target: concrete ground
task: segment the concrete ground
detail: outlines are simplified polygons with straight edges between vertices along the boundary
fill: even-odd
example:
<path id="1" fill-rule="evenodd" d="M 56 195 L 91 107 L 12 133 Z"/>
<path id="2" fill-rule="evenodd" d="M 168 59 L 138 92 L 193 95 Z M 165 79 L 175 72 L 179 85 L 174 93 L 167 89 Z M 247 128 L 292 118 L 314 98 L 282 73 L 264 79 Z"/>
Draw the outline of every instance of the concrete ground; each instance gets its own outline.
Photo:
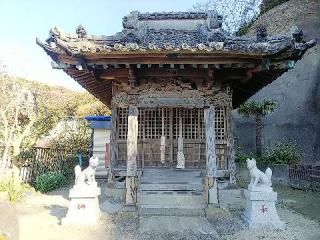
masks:
<path id="1" fill-rule="evenodd" d="M 300 205 L 299 209 L 309 209 L 309 206 L 302 207 L 303 203 L 298 196 L 305 196 L 306 200 L 310 193 L 299 192 L 295 194 L 289 191 L 283 190 L 280 193 L 278 208 L 280 219 L 286 223 L 286 229 L 283 231 L 274 231 L 266 230 L 254 231 L 248 230 L 242 221 L 240 216 L 243 210 L 243 204 L 240 198 L 240 204 L 231 203 L 230 207 L 226 204 L 223 209 L 212 208 L 207 211 L 208 220 L 200 217 L 160 217 L 148 216 L 140 217 L 135 213 L 118 212 L 121 208 L 120 202 L 103 196 L 100 200 L 102 212 L 99 224 L 95 227 L 77 228 L 65 227 L 60 225 L 61 218 L 65 216 L 68 206 L 67 189 L 63 189 L 46 195 L 34 193 L 27 197 L 23 203 L 13 205 L 0 199 L 0 232 L 10 235 L 10 239 L 31 240 L 45 239 L 48 240 L 68 240 L 72 239 L 85 240 L 96 240 L 123 239 L 142 240 L 179 239 L 241 239 L 246 240 L 255 239 L 297 239 L 316 240 L 320 239 L 320 226 L 318 222 L 310 217 L 311 215 L 303 211 L 297 212 L 292 208 L 290 204 L 283 204 L 291 201 L 300 201 L 292 206 Z M 320 202 L 320 196 L 315 194 L 313 201 Z M 312 206 L 318 211 L 319 203 Z M 305 201 L 306 206 L 311 203 Z"/>

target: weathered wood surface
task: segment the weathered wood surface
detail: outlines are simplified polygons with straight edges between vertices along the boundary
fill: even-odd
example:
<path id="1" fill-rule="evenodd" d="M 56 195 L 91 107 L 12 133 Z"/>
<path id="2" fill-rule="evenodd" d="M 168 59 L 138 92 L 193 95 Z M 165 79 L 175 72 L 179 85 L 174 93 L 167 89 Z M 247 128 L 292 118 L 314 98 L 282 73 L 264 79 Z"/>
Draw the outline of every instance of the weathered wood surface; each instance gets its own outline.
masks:
<path id="1" fill-rule="evenodd" d="M 146 109 L 139 109 L 139 114 L 138 119 L 139 123 L 138 132 L 138 143 L 137 165 L 139 168 L 148 167 L 176 167 L 177 163 L 178 142 L 179 132 L 179 108 L 166 108 L 154 109 L 148 108 Z M 204 168 L 206 165 L 206 148 L 204 122 L 204 116 L 203 109 L 187 109 L 182 109 L 183 122 L 183 151 L 185 158 L 185 168 Z M 215 107 L 216 123 L 217 128 L 216 133 L 216 145 L 217 169 L 227 169 L 226 146 L 225 112 L 224 108 Z M 117 166 L 122 167 L 126 166 L 127 160 L 127 131 L 128 109 L 124 109 L 118 108 L 118 121 L 119 126 L 117 126 L 118 136 L 117 142 L 119 154 L 117 160 Z M 165 153 L 161 152 L 161 138 L 163 133 L 163 126 L 164 124 L 165 144 L 165 148 L 162 149 Z M 165 156 L 165 166 L 161 161 L 161 156 Z M 162 110 L 164 110 L 165 119 L 162 119 Z"/>
<path id="2" fill-rule="evenodd" d="M 180 108 L 179 113 L 179 131 L 178 144 L 177 161 L 177 168 L 184 169 L 185 167 L 185 161 L 184 150 L 183 137 L 182 130 L 183 132 L 182 119 L 182 113 Z"/>
<path id="3" fill-rule="evenodd" d="M 231 103 L 231 96 L 225 92 L 220 91 L 215 93 L 211 92 L 206 97 L 203 93 L 190 90 L 189 91 L 175 92 L 171 93 L 165 92 L 143 93 L 135 94 L 119 93 L 114 97 L 113 102 L 118 106 L 124 108 L 128 107 L 130 105 L 134 105 L 140 108 L 150 108 L 169 107 L 173 107 L 180 108 L 178 107 L 189 108 L 204 108 L 212 106 L 210 105 L 219 106 L 229 106 Z"/>
<path id="4" fill-rule="evenodd" d="M 215 121 L 215 110 L 214 106 L 211 106 L 211 107 L 204 110 L 205 129 L 206 143 L 206 160 L 207 176 L 212 177 L 216 177 L 217 175 L 216 159 L 215 140 L 215 125 L 214 127 Z"/>
<path id="5" fill-rule="evenodd" d="M 111 118 L 112 123 L 112 127 L 110 139 L 110 156 L 109 171 L 108 182 L 113 182 L 114 172 L 114 168 L 116 164 L 117 158 L 117 117 L 118 116 L 116 107 L 115 109 L 114 107 L 112 110 L 112 120 Z"/>
<path id="6" fill-rule="evenodd" d="M 226 112 L 227 128 L 227 153 L 228 169 L 230 172 L 230 177 L 229 175 L 230 183 L 232 185 L 236 184 L 236 177 L 235 175 L 236 171 L 235 156 L 235 152 L 234 135 L 234 128 L 232 116 L 231 112 L 232 110 L 231 108 L 227 108 Z"/>
<path id="7" fill-rule="evenodd" d="M 130 106 L 129 109 L 128 124 L 127 145 L 127 176 L 136 176 L 137 164 L 136 160 L 138 152 L 137 153 L 138 129 L 138 108 L 134 106 Z"/>
<path id="8" fill-rule="evenodd" d="M 124 204 L 129 205 L 136 205 L 137 201 L 137 176 L 127 176 L 126 179 L 126 195 L 125 199 L 126 203 Z"/>

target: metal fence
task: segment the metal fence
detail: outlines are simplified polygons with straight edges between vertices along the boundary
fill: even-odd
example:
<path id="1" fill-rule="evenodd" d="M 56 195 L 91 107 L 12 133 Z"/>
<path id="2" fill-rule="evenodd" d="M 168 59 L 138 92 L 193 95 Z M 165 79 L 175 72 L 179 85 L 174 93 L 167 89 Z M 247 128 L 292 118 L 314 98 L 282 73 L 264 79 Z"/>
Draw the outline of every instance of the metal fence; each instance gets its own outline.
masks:
<path id="1" fill-rule="evenodd" d="M 320 168 L 319 166 L 301 165 L 293 165 L 289 167 L 289 179 L 292 180 L 301 180 L 313 182 L 319 182 L 320 184 Z"/>

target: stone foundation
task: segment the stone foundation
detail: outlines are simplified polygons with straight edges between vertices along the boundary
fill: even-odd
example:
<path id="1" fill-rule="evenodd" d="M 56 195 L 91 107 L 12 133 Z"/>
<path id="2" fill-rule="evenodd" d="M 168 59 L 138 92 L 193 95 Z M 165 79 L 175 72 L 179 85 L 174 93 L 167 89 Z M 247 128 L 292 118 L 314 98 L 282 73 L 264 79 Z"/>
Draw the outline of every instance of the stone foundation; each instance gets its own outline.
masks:
<path id="1" fill-rule="evenodd" d="M 252 191 L 244 190 L 244 194 L 246 199 L 246 208 L 243 214 L 243 218 L 249 227 L 250 228 L 265 228 L 280 229 L 284 229 L 284 223 L 280 221 L 280 220 L 275 207 L 275 203 L 277 200 L 277 193 L 272 191 L 273 192 L 264 192 Z"/>
<path id="2" fill-rule="evenodd" d="M 94 225 L 98 222 L 100 214 L 99 202 L 98 197 L 101 193 L 101 189 L 95 186 L 88 187 L 76 189 L 74 188 L 70 190 L 69 196 L 71 200 L 68 211 L 66 217 L 62 219 L 61 223 L 64 225 L 72 224 L 70 225 Z"/>

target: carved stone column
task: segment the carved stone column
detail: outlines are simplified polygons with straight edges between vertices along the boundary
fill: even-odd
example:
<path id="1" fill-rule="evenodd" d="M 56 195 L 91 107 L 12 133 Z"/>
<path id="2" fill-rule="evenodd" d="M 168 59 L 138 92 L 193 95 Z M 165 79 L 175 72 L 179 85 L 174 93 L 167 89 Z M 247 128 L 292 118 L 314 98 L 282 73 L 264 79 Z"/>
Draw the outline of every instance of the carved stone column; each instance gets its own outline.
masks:
<path id="1" fill-rule="evenodd" d="M 214 204 L 218 204 L 217 181 L 216 179 L 217 175 L 216 153 L 215 134 L 215 110 L 214 106 L 210 106 L 209 108 L 204 110 L 205 131 L 206 141 L 206 168 L 205 191 L 205 195 L 207 203 Z"/>
<path id="2" fill-rule="evenodd" d="M 185 157 L 183 151 L 183 144 L 182 127 L 182 117 L 181 108 L 179 111 L 179 131 L 178 144 L 177 161 L 177 166 L 176 168 L 184 169 L 185 167 Z"/>
<path id="3" fill-rule="evenodd" d="M 136 160 L 137 156 L 137 149 L 138 127 L 138 108 L 134 106 L 129 106 L 128 126 L 127 143 L 127 165 L 126 188 L 126 205 L 136 205 L 137 199 L 137 164 Z"/>

